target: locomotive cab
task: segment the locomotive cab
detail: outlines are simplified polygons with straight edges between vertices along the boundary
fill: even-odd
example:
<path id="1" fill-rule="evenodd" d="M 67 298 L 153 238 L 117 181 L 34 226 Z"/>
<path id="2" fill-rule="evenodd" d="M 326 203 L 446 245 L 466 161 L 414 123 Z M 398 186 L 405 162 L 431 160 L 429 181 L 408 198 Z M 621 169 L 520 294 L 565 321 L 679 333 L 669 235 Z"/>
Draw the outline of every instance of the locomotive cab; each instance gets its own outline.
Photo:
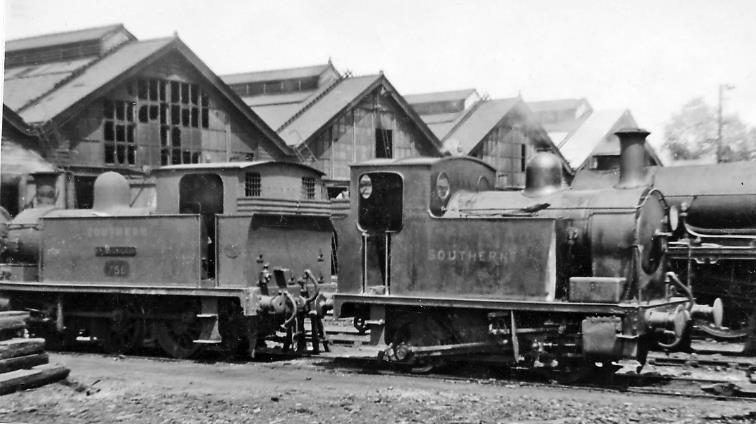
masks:
<path id="1" fill-rule="evenodd" d="M 352 203 L 352 216 L 357 216 L 357 230 L 360 234 L 360 251 L 340 251 L 340 265 L 339 292 L 370 292 L 384 294 L 390 294 L 392 278 L 396 278 L 397 271 L 392 268 L 392 239 L 402 233 L 405 225 L 442 214 L 451 194 L 449 187 L 461 190 L 477 190 L 490 187 L 490 182 L 495 180 L 495 170 L 484 162 L 468 157 L 448 157 L 444 158 L 409 158 L 393 160 L 376 159 L 352 167 L 352 193 L 357 193 L 357 200 Z"/>

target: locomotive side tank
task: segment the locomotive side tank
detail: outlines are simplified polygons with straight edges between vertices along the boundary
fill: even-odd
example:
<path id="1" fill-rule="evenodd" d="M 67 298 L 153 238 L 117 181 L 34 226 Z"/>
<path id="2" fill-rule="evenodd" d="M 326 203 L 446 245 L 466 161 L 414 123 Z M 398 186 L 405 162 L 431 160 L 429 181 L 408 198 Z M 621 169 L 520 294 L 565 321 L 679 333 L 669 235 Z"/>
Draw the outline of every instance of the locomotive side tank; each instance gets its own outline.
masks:
<path id="1" fill-rule="evenodd" d="M 129 208 L 130 195 L 127 181 L 117 173 L 102 173 L 95 183 L 94 209 L 88 210 L 27 209 L 8 225 L 0 289 L 14 307 L 35 311 L 30 330 L 47 338 L 50 344 L 73 341 L 78 336 L 94 337 L 110 353 L 137 350 L 145 339 L 154 340 L 169 355 L 186 358 L 203 345 L 223 345 L 226 349 L 254 351 L 268 336 L 277 336 L 287 348 L 305 349 L 309 339 L 317 351 L 322 335 L 321 319 L 328 305 L 320 288 L 330 280 L 330 252 L 332 229 L 320 171 L 298 164 L 262 161 L 167 166 L 154 171 L 158 196 L 157 211 Z M 306 318 L 312 320 L 312 331 L 306 334 L 304 328 Z"/>
<path id="2" fill-rule="evenodd" d="M 713 320 L 719 313 L 716 308 L 696 305 L 685 286 L 665 271 L 665 250 L 670 228 L 663 195 L 642 183 L 638 160 L 647 132 L 639 130 L 622 131 L 624 170 L 614 188 L 579 191 L 564 187 L 558 161 L 547 153 L 538 154 L 528 165 L 525 191 L 491 191 L 484 182 L 493 176 L 489 167 L 468 157 L 430 160 L 373 161 L 352 167 L 353 191 L 359 194 L 352 204 L 362 238 L 359 274 L 343 269 L 334 308 L 340 316 L 355 316 L 370 326 L 375 344 L 387 344 L 382 356 L 390 361 L 430 363 L 439 358 L 479 355 L 511 363 L 568 368 L 581 361 L 611 361 L 623 358 L 643 360 L 648 349 L 675 349 L 684 347 L 691 315 Z"/>

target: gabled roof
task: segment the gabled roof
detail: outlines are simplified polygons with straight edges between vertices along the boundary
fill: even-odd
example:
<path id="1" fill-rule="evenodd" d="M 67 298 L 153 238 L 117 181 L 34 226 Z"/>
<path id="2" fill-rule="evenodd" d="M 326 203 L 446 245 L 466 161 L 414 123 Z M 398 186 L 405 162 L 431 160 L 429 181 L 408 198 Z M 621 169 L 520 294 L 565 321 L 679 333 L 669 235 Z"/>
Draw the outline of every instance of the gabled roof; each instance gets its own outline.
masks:
<path id="1" fill-rule="evenodd" d="M 171 53 L 177 52 L 186 60 L 213 86 L 247 119 L 256 127 L 286 155 L 294 154 L 276 132 L 262 119 L 251 110 L 233 90 L 229 87 L 177 37 L 170 37 L 141 41 L 137 41 L 126 43 L 117 49 L 78 68 L 51 84 L 52 88 L 39 94 L 41 90 L 33 92 L 38 96 L 28 100 L 18 111 L 19 115 L 28 122 L 34 124 L 48 124 L 53 120 L 58 126 L 77 114 L 80 106 L 87 104 L 137 74 L 156 61 Z"/>
<path id="2" fill-rule="evenodd" d="M 407 102 L 412 105 L 425 103 L 446 102 L 451 101 L 464 100 L 476 93 L 476 89 L 471 88 L 467 89 L 448 91 L 405 95 L 404 97 Z"/>
<path id="3" fill-rule="evenodd" d="M 523 114 L 527 117 L 524 123 L 524 129 L 536 147 L 549 150 L 559 156 L 562 160 L 566 172 L 573 173 L 566 161 L 543 129 L 534 119 L 529 117 L 532 113 L 525 102 L 520 97 L 488 100 L 486 99 L 480 100 L 461 114 L 451 126 L 443 140 L 445 150 L 450 153 L 467 155 L 471 153 L 497 125 L 511 113 L 516 112 Z"/>
<path id="4" fill-rule="evenodd" d="M 574 169 L 582 167 L 590 156 L 616 156 L 620 154 L 620 148 L 619 139 L 613 134 L 618 130 L 624 127 L 635 127 L 639 126 L 628 109 L 617 109 L 615 110 L 603 110 L 593 111 L 590 115 L 560 146 L 562 153 Z M 653 148 L 646 142 L 645 147 L 647 152 L 658 165 L 662 164 Z"/>
<path id="5" fill-rule="evenodd" d="M 450 149 L 458 147 L 463 154 L 469 154 L 498 123 L 517 105 L 523 102 L 521 98 L 504 98 L 506 99 L 486 100 L 480 101 L 466 112 L 460 121 L 456 123 L 443 139 L 445 148 Z"/>
<path id="6" fill-rule="evenodd" d="M 34 103 L 20 110 L 19 114 L 31 123 L 42 123 L 57 117 L 78 102 L 86 98 L 101 89 L 120 76 L 174 43 L 175 38 L 162 38 L 158 39 L 129 43 L 107 56 L 94 62 L 80 73 L 45 95 Z"/>
<path id="7" fill-rule="evenodd" d="M 4 93 L 4 101 L 8 106 L 17 111 L 21 110 L 69 78 L 75 73 L 97 60 L 98 56 L 89 57 L 36 65 L 23 65 L 5 70 Z"/>
<path id="8" fill-rule="evenodd" d="M 133 35 L 128 32 L 122 24 L 114 24 L 110 25 L 92 28 L 41 35 L 11 40 L 7 40 L 5 46 L 5 51 L 8 52 L 48 47 L 58 45 L 69 44 L 97 40 L 102 38 L 111 33 L 118 31 L 124 31 L 129 34 L 132 39 L 136 39 Z"/>
<path id="9" fill-rule="evenodd" d="M 434 148 L 440 152 L 441 145 L 438 139 L 423 122 L 385 77 L 383 74 L 343 78 L 326 87 L 322 87 L 319 91 L 302 103 L 300 107 L 278 127 L 278 132 L 290 147 L 298 146 L 309 139 L 316 133 L 335 119 L 344 111 L 358 104 L 364 97 L 381 86 L 385 91 L 408 116 L 417 129 L 432 143 Z M 280 115 L 276 117 L 276 121 L 280 121 L 284 112 L 288 113 L 292 111 L 279 109 Z M 267 112 L 259 108 L 253 108 L 265 117 Z"/>
<path id="10" fill-rule="evenodd" d="M 380 75 L 367 76 L 342 79 L 328 87 L 324 87 L 312 101 L 307 103 L 296 112 L 298 116 L 288 118 L 290 119 L 277 129 L 289 146 L 297 146 L 307 140 L 349 105 L 356 102 L 374 86 L 381 79 Z"/>
<path id="11" fill-rule="evenodd" d="M 225 83 L 230 85 L 256 82 L 281 80 L 319 76 L 330 70 L 337 74 L 339 73 L 330 62 L 326 64 L 300 67 L 258 71 L 240 73 L 223 75 L 221 77 Z"/>

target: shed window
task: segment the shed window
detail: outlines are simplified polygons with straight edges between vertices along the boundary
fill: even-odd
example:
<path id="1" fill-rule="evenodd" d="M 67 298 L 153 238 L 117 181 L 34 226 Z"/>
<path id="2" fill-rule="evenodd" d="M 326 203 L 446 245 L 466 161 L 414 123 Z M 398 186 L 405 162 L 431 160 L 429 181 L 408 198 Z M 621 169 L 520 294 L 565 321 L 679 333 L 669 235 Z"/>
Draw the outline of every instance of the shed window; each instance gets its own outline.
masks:
<path id="1" fill-rule="evenodd" d="M 259 173 L 245 173 L 245 183 L 244 188 L 246 197 L 261 197 L 261 178 Z"/>
<path id="2" fill-rule="evenodd" d="M 392 130 L 388 129 L 376 129 L 375 132 L 376 145 L 375 158 L 393 158 L 392 135 Z"/>
<path id="3" fill-rule="evenodd" d="M 191 163 L 198 163 L 201 158 L 201 134 L 183 130 L 185 128 L 209 128 L 208 116 L 209 100 L 208 95 L 198 85 L 184 82 L 153 79 L 137 80 L 137 87 L 144 92 L 139 97 L 138 119 L 140 123 L 160 125 L 161 144 L 160 157 L 160 165 Z"/>
<path id="4" fill-rule="evenodd" d="M 136 147 L 134 137 L 134 111 L 132 103 L 128 101 L 123 101 L 105 100 L 103 111 L 104 121 L 103 132 L 105 159 L 105 163 L 109 164 L 124 165 L 134 165 L 136 161 Z"/>
<path id="5" fill-rule="evenodd" d="M 315 177 L 302 177 L 302 186 L 303 198 L 308 199 L 315 199 Z"/>

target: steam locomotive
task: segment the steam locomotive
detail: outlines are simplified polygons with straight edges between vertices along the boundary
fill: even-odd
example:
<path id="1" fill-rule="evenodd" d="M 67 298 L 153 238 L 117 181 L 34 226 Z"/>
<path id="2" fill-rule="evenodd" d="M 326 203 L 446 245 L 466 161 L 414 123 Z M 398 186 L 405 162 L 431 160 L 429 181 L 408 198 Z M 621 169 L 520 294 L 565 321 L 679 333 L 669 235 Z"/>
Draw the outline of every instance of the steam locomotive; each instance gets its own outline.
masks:
<path id="1" fill-rule="evenodd" d="M 316 352 L 325 339 L 321 320 L 329 305 L 320 289 L 331 282 L 331 238 L 330 207 L 319 171 L 304 165 L 266 161 L 164 166 L 153 172 L 157 204 L 154 209 L 131 207 L 130 186 L 124 177 L 111 171 L 101 174 L 94 183 L 94 205 L 92 209 L 61 209 L 55 206 L 55 179 L 37 178 L 37 207 L 26 209 L 1 227 L 2 263 L 0 267 L 0 290 L 14 308 L 33 311 L 30 332 L 44 336 L 51 345 L 71 343 L 81 336 L 98 341 L 109 352 L 128 352 L 139 348 L 146 340 L 153 340 L 169 355 L 179 358 L 189 357 L 203 345 L 220 345 L 231 351 L 248 351 L 252 354 L 269 337 L 283 342 L 285 349 L 305 350 L 309 341 Z M 311 331 L 304 331 L 308 319 Z"/>
<path id="2" fill-rule="evenodd" d="M 670 240 L 668 256 L 671 268 L 691 287 L 695 296 L 702 301 L 713 301 L 720 297 L 727 306 L 723 320 L 725 328 L 718 328 L 699 323 L 698 328 L 709 335 L 726 340 L 746 339 L 745 353 L 756 353 L 756 229 L 756 176 L 752 162 L 735 162 L 719 164 L 672 167 L 651 167 L 644 169 L 641 177 L 645 183 L 663 191 L 668 202 L 680 211 L 680 223 Z M 582 171 L 577 174 L 573 183 L 574 188 L 592 188 L 608 186 L 615 177 L 613 172 L 602 171 Z"/>
<path id="3" fill-rule="evenodd" d="M 361 248 L 339 250 L 341 270 L 333 311 L 339 317 L 353 317 L 371 330 L 372 343 L 382 346 L 381 356 L 388 361 L 424 368 L 445 360 L 464 357 L 558 370 L 567 370 L 631 358 L 643 363 L 649 350 L 686 350 L 693 317 L 720 324 L 722 312 L 719 300 L 711 306 L 697 304 L 688 286 L 667 268 L 667 251 L 677 215 L 660 191 L 649 186 L 641 178 L 646 131 L 634 129 L 617 132 L 623 148 L 619 178 L 612 187 L 581 190 L 564 186 L 560 161 L 550 153 L 538 153 L 527 165 L 525 191 L 492 191 L 495 171 L 483 162 L 465 156 L 430 159 L 373 160 L 352 167 L 352 193 L 356 193 L 351 212 L 356 217 Z"/>

